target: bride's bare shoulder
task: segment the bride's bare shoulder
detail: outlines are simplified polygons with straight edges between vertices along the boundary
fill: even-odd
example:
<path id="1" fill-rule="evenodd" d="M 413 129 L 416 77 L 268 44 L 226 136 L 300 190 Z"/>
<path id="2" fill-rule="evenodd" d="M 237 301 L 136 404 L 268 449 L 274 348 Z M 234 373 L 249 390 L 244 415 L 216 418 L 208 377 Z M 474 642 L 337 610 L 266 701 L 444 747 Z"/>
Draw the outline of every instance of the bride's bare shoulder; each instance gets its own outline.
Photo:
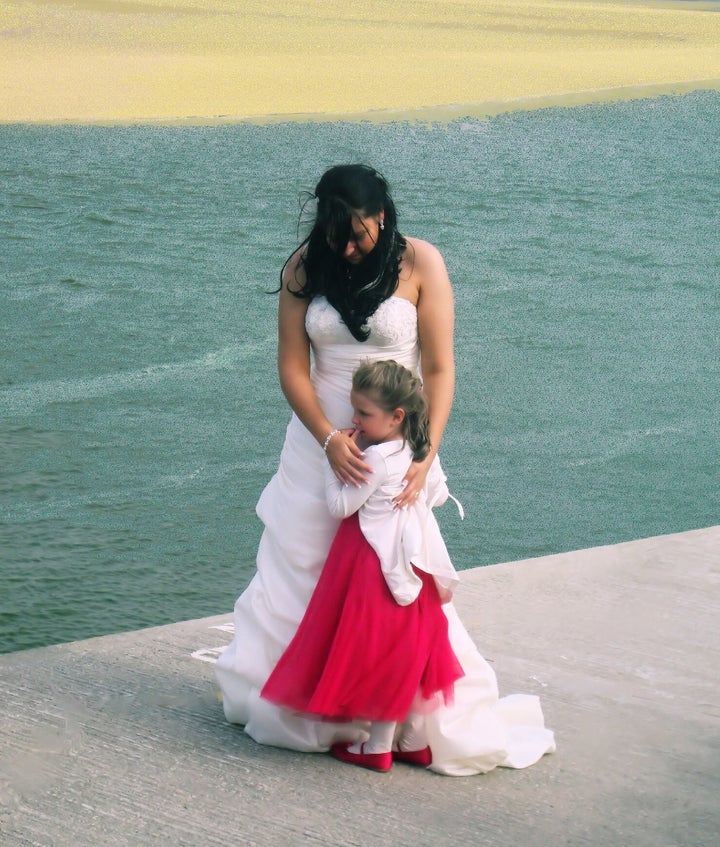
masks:
<path id="1" fill-rule="evenodd" d="M 405 253 L 407 259 L 420 267 L 424 266 L 431 267 L 439 265 L 444 265 L 444 261 L 442 255 L 436 246 L 425 240 L 414 237 L 406 237 L 406 241 L 407 245 Z"/>
<path id="2" fill-rule="evenodd" d="M 406 274 L 411 277 L 416 277 L 421 284 L 423 280 L 446 276 L 447 272 L 443 257 L 438 248 L 429 242 L 419 238 L 411 237 L 406 237 L 407 244 L 403 260 Z"/>
<path id="3" fill-rule="evenodd" d="M 300 290 L 304 287 L 306 280 L 305 271 L 302 264 L 302 260 L 306 253 L 306 245 L 301 245 L 288 259 L 282 271 L 282 288 L 291 291 L 296 291 Z"/>

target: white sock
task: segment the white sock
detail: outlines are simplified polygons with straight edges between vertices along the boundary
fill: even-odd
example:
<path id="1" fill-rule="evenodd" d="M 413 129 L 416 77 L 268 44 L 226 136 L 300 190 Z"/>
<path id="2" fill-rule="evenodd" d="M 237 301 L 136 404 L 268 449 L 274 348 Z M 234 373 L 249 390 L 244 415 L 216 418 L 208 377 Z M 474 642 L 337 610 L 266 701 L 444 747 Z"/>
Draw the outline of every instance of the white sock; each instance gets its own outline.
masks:
<path id="1" fill-rule="evenodd" d="M 423 750 L 428 746 L 425 725 L 425 720 L 424 715 L 414 713 L 410 713 L 404 722 L 397 746 L 401 750 L 406 752 Z"/>
<path id="2" fill-rule="evenodd" d="M 349 747 L 349 752 L 370 754 L 391 752 L 392 744 L 396 726 L 396 722 L 392 721 L 390 722 L 372 722 L 370 726 L 370 734 L 368 740 L 363 743 L 358 743 Z"/>

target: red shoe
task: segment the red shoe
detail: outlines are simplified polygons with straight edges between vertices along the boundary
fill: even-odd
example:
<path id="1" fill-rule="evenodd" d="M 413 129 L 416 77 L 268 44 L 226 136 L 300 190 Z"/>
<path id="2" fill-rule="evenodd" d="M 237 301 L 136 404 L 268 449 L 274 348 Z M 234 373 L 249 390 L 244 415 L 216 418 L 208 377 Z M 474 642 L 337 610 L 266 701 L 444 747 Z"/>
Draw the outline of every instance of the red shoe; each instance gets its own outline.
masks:
<path id="1" fill-rule="evenodd" d="M 356 753 L 349 751 L 350 743 L 333 744 L 330 751 L 333 756 L 341 761 L 361 767 L 381 772 L 388 772 L 392 767 L 393 754 L 389 752 L 383 753 Z"/>
<path id="2" fill-rule="evenodd" d="M 432 756 L 430 747 L 428 746 L 421 750 L 412 751 L 392 750 L 392 757 L 393 761 L 426 767 L 432 764 Z"/>

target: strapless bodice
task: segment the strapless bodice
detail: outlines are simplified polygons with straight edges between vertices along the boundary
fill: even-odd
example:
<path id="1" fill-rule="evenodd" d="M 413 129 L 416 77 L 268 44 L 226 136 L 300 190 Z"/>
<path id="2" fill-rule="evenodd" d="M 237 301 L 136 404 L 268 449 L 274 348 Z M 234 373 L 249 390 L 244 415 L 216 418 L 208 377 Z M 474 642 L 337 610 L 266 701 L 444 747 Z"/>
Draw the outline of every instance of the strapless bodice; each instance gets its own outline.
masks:
<path id="1" fill-rule="evenodd" d="M 325 297 L 320 296 L 312 299 L 307 311 L 305 325 L 311 342 L 315 371 L 320 378 L 340 382 L 349 389 L 352 373 L 363 359 L 394 359 L 416 372 L 418 365 L 419 355 L 416 307 L 406 299 L 393 296 L 384 301 L 367 321 L 371 336 L 364 342 L 357 341 L 346 327 L 336 309 L 328 303 Z"/>

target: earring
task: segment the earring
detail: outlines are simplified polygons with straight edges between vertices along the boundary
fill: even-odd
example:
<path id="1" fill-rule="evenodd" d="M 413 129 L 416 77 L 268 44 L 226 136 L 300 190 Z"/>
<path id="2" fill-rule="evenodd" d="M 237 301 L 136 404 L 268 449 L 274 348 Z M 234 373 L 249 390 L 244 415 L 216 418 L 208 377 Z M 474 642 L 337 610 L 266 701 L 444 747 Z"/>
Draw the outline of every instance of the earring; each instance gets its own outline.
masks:
<path id="1" fill-rule="evenodd" d="M 384 231 L 385 226 L 384 223 L 384 219 L 380 219 L 379 223 L 379 227 L 381 231 Z"/>

